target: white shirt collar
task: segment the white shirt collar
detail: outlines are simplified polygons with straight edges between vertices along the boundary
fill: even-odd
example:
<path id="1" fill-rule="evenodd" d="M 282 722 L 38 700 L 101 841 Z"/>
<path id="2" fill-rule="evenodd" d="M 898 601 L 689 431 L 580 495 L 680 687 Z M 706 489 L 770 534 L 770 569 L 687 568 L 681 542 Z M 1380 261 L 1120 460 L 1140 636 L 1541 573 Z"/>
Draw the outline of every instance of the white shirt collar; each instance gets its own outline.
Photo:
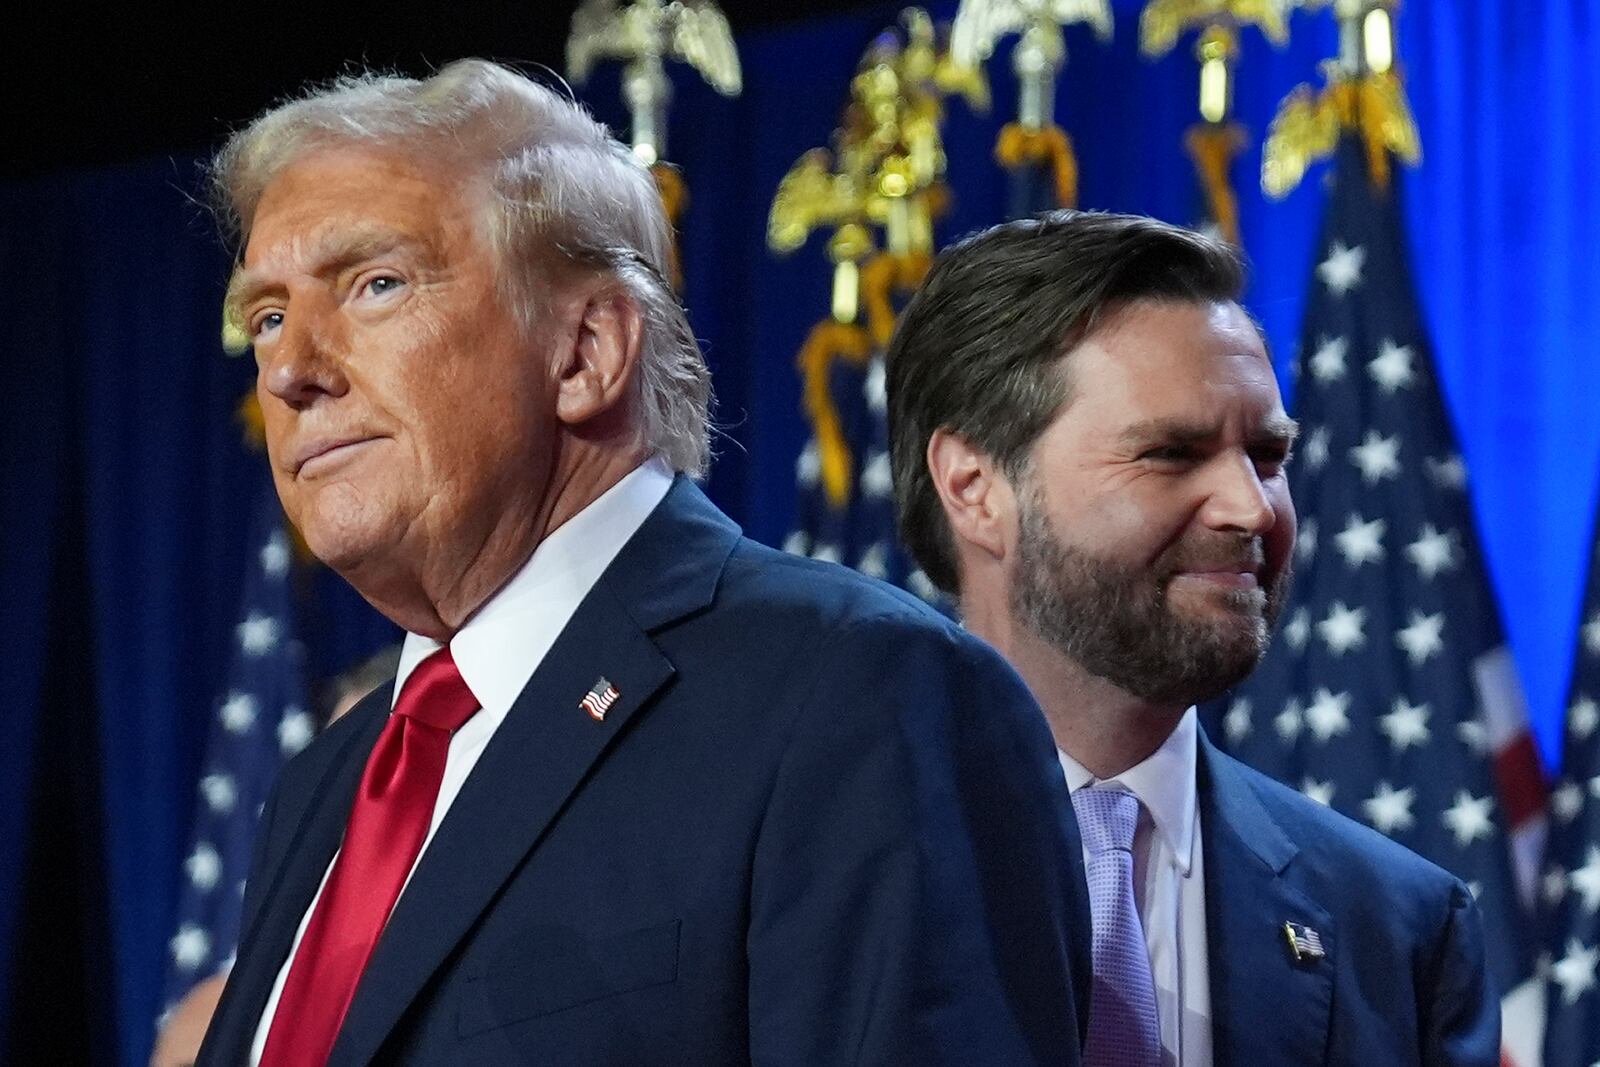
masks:
<path id="1" fill-rule="evenodd" d="M 1155 829 L 1170 849 L 1182 874 L 1187 877 L 1191 867 L 1197 797 L 1197 711 L 1191 706 L 1159 748 L 1139 764 L 1105 781 L 1097 781 L 1091 773 L 1068 754 L 1058 749 L 1058 755 L 1071 793 L 1092 785 L 1119 786 L 1137 796 L 1150 815 Z"/>
<path id="2" fill-rule="evenodd" d="M 534 670 L 601 575 L 671 488 L 674 474 L 664 460 L 657 456 L 642 464 L 544 538 L 523 567 L 469 619 L 450 641 L 453 657 L 465 681 L 486 712 L 504 714 L 525 687 Z M 413 669 L 441 645 L 437 640 L 408 632 L 403 644 L 394 687 L 395 699 Z"/>

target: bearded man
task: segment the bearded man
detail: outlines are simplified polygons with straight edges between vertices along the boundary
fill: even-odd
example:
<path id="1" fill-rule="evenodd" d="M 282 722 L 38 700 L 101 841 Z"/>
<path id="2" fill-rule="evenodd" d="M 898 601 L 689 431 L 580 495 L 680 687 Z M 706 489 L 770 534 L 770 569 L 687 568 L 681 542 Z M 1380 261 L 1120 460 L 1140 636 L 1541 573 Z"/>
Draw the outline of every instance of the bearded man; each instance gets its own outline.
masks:
<path id="1" fill-rule="evenodd" d="M 1048 716 L 1083 833 L 1094 921 L 1094 982 L 1085 1062 L 1092 1065 L 1497 1064 L 1499 1009 L 1485 972 L 1480 921 L 1467 886 L 1409 851 L 1221 754 L 1206 739 L 1193 707 L 1243 680 L 1263 654 L 1287 585 L 1296 521 L 1284 473 L 1297 427 L 1286 415 L 1259 330 L 1239 304 L 1243 267 L 1228 246 L 1148 218 L 1063 212 L 997 226 L 946 251 L 907 310 L 888 353 L 889 431 L 902 536 L 929 578 L 958 597 L 967 628 L 995 645 L 1023 675 Z"/>

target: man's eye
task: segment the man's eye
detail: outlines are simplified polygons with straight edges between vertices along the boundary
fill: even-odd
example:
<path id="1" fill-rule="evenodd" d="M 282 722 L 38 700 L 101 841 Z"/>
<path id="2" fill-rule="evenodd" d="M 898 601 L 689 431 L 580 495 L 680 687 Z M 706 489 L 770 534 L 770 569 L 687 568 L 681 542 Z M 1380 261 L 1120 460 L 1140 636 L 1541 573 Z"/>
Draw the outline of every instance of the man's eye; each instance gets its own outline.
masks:
<path id="1" fill-rule="evenodd" d="M 1258 467 L 1275 472 L 1283 469 L 1291 458 L 1291 450 L 1287 448 L 1274 446 L 1255 450 L 1252 454 L 1252 459 Z"/>
<path id="2" fill-rule="evenodd" d="M 405 283 L 399 278 L 392 275 L 379 275 L 370 279 L 363 284 L 361 291 L 363 295 L 381 296 L 392 292 L 402 287 Z"/>
<path id="3" fill-rule="evenodd" d="M 1139 458 L 1156 462 L 1169 463 L 1180 463 L 1189 461 L 1195 458 L 1196 452 L 1191 446 L 1169 445 L 1148 449 Z"/>
<path id="4" fill-rule="evenodd" d="M 259 314 L 251 325 L 250 337 L 259 339 L 267 334 L 281 327 L 284 317 L 283 313 L 278 311 L 273 311 Z"/>

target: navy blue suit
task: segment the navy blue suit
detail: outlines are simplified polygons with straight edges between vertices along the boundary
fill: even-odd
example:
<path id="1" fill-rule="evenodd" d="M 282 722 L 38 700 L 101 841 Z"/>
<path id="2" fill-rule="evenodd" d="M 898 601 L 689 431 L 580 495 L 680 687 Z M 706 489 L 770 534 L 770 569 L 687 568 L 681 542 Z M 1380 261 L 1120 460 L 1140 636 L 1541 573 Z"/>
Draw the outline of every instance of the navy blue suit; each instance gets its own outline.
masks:
<path id="1" fill-rule="evenodd" d="M 1494 1067 L 1499 1064 L 1500 1017 L 1497 997 L 1486 974 L 1480 916 L 1464 883 L 1375 831 L 1342 816 L 1217 751 L 1202 735 L 1198 773 L 1198 797 L 1203 838 L 1209 965 L 1215 1063 L 1259 1067 L 1318 1064 L 1387 1067 L 1419 1064 Z M 1325 958 L 1296 960 L 1282 928 L 1285 921 L 1308 926 L 1320 935 Z"/>
<path id="2" fill-rule="evenodd" d="M 334 1065 L 647 1064 L 1075 1064 L 1088 996 L 1090 927 L 1076 823 L 1046 726 L 1018 676 L 992 651 L 910 597 L 839 568 L 784 555 L 750 542 L 682 477 L 586 598 L 499 728 L 422 858 L 370 961 L 329 1062 Z M 388 713 L 390 694 L 379 690 L 287 767 L 263 818 L 237 962 L 199 1063 L 242 1064 L 277 971 L 339 841 L 363 766 Z M 600 723 L 577 704 L 600 675 L 622 694 Z"/>

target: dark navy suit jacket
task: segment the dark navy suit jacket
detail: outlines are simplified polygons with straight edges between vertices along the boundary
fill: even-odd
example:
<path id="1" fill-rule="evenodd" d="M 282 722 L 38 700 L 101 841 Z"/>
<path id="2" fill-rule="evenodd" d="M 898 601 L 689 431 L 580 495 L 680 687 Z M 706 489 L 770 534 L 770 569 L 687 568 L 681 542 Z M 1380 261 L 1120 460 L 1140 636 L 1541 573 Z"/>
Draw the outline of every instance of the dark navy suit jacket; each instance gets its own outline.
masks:
<path id="1" fill-rule="evenodd" d="M 1088 991 L 1090 928 L 1076 823 L 1046 725 L 1019 678 L 994 652 L 912 598 L 840 568 L 781 554 L 752 543 L 682 477 L 585 599 L 489 744 L 417 867 L 368 965 L 329 1063 L 438 1065 L 863 1064 L 1075 1064 Z M 263 816 L 237 961 L 199 1062 L 210 1067 L 243 1063 L 272 984 L 342 833 L 357 782 L 390 706 L 380 689 L 287 766 Z M 599 723 L 577 705 L 601 675 L 622 694 Z"/>
<path id="2" fill-rule="evenodd" d="M 1487 976 L 1480 918 L 1468 888 L 1459 880 L 1384 836 L 1301 795 L 1219 752 L 1201 735 L 1198 790 L 1204 854 L 1210 987 L 1215 1064 L 1254 1067 L 1323 1064 L 1353 1067 L 1401 1067 L 1415 1064 L 1494 1067 L 1499 1064 L 1500 1019 L 1498 999 Z M 1285 921 L 1304 925 L 1319 933 L 1325 958 L 1296 960 L 1283 930 Z"/>

